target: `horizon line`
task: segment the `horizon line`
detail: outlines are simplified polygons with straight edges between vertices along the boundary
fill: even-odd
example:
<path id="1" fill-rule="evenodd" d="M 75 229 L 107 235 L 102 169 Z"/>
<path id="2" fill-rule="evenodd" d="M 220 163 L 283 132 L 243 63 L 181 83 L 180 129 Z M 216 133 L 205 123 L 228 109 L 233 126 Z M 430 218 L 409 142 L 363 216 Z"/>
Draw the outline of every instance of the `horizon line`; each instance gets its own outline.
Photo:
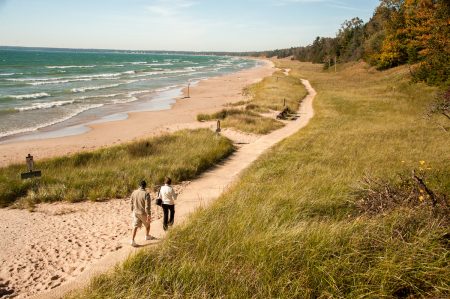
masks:
<path id="1" fill-rule="evenodd" d="M 60 50 L 69 50 L 92 51 L 103 51 L 126 52 L 135 52 L 158 53 L 199 53 L 197 54 L 206 53 L 225 53 L 229 54 L 250 53 L 260 53 L 269 52 L 281 49 L 290 49 L 288 48 L 280 48 L 269 50 L 264 50 L 242 51 L 210 51 L 204 50 L 206 51 L 192 50 L 149 50 L 127 49 L 119 49 L 97 48 L 71 48 L 59 47 L 37 46 L 22 46 L 0 45 L 0 49 L 5 48 L 35 49 Z M 295 47 L 289 47 L 292 48 L 297 48 Z"/>

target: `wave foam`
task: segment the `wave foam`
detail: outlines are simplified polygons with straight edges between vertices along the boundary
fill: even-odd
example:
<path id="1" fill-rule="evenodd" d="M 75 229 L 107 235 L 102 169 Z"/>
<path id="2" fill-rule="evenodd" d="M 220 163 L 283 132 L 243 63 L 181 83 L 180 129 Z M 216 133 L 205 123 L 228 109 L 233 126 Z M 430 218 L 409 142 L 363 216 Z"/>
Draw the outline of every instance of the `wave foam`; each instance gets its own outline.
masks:
<path id="1" fill-rule="evenodd" d="M 72 79 L 64 80 L 46 81 L 42 81 L 27 83 L 27 84 L 35 86 L 41 85 L 54 84 L 61 84 L 73 82 L 88 81 L 92 81 L 92 79 L 87 79 L 89 78 L 83 79 L 79 78 L 81 79 Z"/>
<path id="2" fill-rule="evenodd" d="M 112 101 L 113 104 L 123 104 L 133 102 L 138 100 L 138 98 L 131 96 L 132 97 L 128 97 L 123 99 L 117 99 Z"/>
<path id="3" fill-rule="evenodd" d="M 139 62 L 129 62 L 133 65 L 147 64 L 147 62 L 145 61 L 141 61 Z"/>
<path id="4" fill-rule="evenodd" d="M 42 92 L 42 93 L 27 94 L 19 95 L 11 95 L 7 96 L 7 97 L 19 100 L 28 99 L 36 99 L 45 97 L 49 97 L 50 95 L 50 94 Z"/>
<path id="5" fill-rule="evenodd" d="M 74 111 L 70 114 L 57 120 L 42 124 L 32 127 L 10 131 L 4 132 L 0 132 L 0 138 L 1 138 L 18 134 L 36 131 L 42 128 L 57 124 L 65 121 L 76 116 L 81 113 L 88 110 L 101 107 L 104 105 L 102 104 L 97 104 L 95 105 L 91 105 L 83 106 L 78 109 Z"/>
<path id="6" fill-rule="evenodd" d="M 24 73 L 0 73 L 0 76 L 10 76 L 17 75 L 21 75 Z"/>
<path id="7" fill-rule="evenodd" d="M 77 68 L 93 68 L 97 66 L 95 65 L 85 65 L 81 66 L 75 65 L 69 65 L 67 66 L 44 66 L 48 69 L 60 69 Z"/>
<path id="8" fill-rule="evenodd" d="M 43 103 L 35 103 L 30 106 L 22 107 L 16 107 L 15 110 L 20 112 L 34 110 L 44 109 L 48 109 L 66 105 L 72 104 L 76 101 L 72 100 L 70 101 L 59 101 Z"/>
<path id="9" fill-rule="evenodd" d="M 110 98 L 115 97 L 120 95 L 124 95 L 121 93 L 117 93 L 115 94 L 99 95 L 88 96 L 84 96 L 76 98 L 77 101 L 82 101 L 87 99 L 98 98 Z"/>
<path id="10" fill-rule="evenodd" d="M 74 93 L 86 92 L 87 91 L 97 90 L 109 88 L 116 87 L 120 85 L 121 84 L 109 84 L 111 85 L 94 86 L 90 87 L 74 88 L 70 90 Z"/>

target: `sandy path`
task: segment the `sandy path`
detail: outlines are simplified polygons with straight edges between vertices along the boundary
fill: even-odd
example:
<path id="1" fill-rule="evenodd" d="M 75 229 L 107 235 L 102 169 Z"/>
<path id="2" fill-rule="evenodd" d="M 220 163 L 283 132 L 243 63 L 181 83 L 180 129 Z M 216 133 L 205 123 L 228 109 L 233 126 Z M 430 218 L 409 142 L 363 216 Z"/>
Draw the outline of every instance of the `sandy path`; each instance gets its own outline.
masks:
<path id="1" fill-rule="evenodd" d="M 176 210 L 176 225 L 182 223 L 194 210 L 207 205 L 216 199 L 238 178 L 239 174 L 261 155 L 267 149 L 306 126 L 314 114 L 312 104 L 316 93 L 307 80 L 301 80 L 310 94 L 303 101 L 299 111 L 300 116 L 297 120 L 290 122 L 283 128 L 249 142 L 241 146 L 238 151 L 223 164 L 205 173 L 197 179 L 185 186 L 177 201 Z M 100 205 L 115 207 L 110 217 L 115 218 L 123 225 L 114 229 L 117 234 L 117 242 L 113 242 L 115 250 L 88 268 L 75 278 L 48 292 L 40 294 L 32 298 L 40 298 L 44 299 L 59 298 L 69 291 L 85 286 L 93 275 L 104 272 L 137 250 L 128 245 L 129 237 L 126 230 L 129 219 L 128 213 L 122 213 L 127 203 L 118 200 L 105 203 L 100 203 Z M 152 221 L 151 234 L 160 240 L 166 235 L 162 228 L 161 219 Z M 159 241 L 144 241 L 144 233 L 142 229 L 138 234 L 137 242 L 143 246 L 151 246 Z M 245 139 L 245 135 L 240 137 Z"/>

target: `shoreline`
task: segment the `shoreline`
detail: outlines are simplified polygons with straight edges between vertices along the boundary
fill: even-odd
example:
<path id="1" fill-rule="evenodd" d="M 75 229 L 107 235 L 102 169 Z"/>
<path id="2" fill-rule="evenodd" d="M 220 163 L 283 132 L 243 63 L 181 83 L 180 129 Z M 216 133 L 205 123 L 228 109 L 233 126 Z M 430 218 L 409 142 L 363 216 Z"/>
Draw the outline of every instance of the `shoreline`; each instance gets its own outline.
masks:
<path id="1" fill-rule="evenodd" d="M 38 166 L 39 160 L 84 151 L 91 150 L 153 136 L 168 132 L 191 127 L 198 123 L 195 116 L 199 113 L 209 113 L 218 110 L 226 103 L 239 101 L 245 98 L 242 94 L 242 89 L 246 86 L 259 81 L 263 78 L 272 74 L 275 70 L 273 63 L 269 60 L 259 59 L 263 65 L 244 70 L 234 73 L 210 78 L 200 81 L 197 85 L 190 87 L 190 99 L 182 96 L 176 98 L 170 108 L 165 110 L 128 112 L 128 118 L 102 122 L 94 122 L 85 125 L 89 129 L 80 134 L 52 138 L 15 141 L 0 144 L 0 168 L 15 163 L 23 163 L 25 156 L 29 153 L 34 156 Z M 186 88 L 181 91 L 183 96 L 187 93 Z M 141 98 L 145 101 L 148 95 Z"/>

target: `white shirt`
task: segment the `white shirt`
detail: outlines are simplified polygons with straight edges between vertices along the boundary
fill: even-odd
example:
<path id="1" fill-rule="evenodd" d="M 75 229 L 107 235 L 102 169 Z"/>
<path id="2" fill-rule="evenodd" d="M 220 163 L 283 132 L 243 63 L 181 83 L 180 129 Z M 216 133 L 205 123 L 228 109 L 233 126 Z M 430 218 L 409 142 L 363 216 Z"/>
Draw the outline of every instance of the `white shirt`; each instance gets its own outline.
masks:
<path id="1" fill-rule="evenodd" d="M 163 204 L 174 205 L 174 200 L 176 200 L 177 196 L 173 189 L 170 185 L 165 184 L 165 185 L 160 188 L 160 195 L 163 202 Z"/>

